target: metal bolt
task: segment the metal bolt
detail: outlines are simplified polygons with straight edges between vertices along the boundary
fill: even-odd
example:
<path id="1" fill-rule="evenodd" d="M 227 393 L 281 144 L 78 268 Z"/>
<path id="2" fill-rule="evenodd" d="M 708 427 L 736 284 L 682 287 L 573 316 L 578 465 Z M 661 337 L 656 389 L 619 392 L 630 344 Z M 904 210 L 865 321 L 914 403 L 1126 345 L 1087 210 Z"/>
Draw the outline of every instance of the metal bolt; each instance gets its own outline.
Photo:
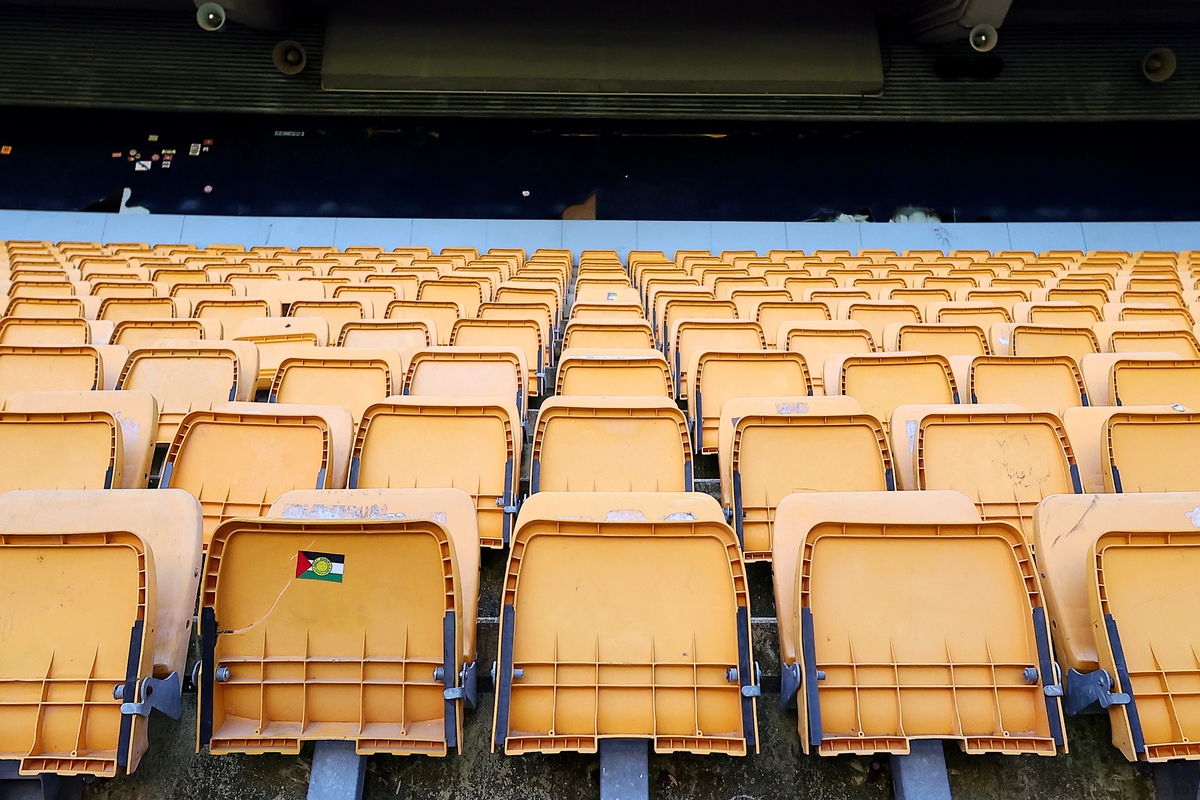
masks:
<path id="1" fill-rule="evenodd" d="M 1038 671 L 1034 666 L 1024 668 L 1023 675 L 1027 683 L 1032 684 L 1036 683 L 1038 679 Z"/>
<path id="2" fill-rule="evenodd" d="M 739 677 L 737 668 L 729 668 L 726 672 L 726 680 L 732 683 L 737 683 Z"/>
<path id="3" fill-rule="evenodd" d="M 445 672 L 443 667 L 440 666 L 435 668 L 433 672 L 433 676 L 434 680 L 440 682 L 444 681 Z"/>
<path id="4" fill-rule="evenodd" d="M 215 679 L 219 682 L 225 682 L 229 680 L 231 676 L 231 672 L 229 668 L 224 666 L 216 667 L 215 674 Z"/>
<path id="5" fill-rule="evenodd" d="M 118 684 L 113 687 L 113 699 L 118 700 L 123 700 L 124 690 L 124 684 Z"/>

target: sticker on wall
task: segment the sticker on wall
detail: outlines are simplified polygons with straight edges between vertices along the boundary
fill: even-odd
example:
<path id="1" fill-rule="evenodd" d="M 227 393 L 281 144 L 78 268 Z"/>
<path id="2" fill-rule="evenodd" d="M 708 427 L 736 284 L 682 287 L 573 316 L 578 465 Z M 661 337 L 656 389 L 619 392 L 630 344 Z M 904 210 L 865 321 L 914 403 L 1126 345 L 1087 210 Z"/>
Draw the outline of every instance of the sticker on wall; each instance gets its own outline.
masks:
<path id="1" fill-rule="evenodd" d="M 158 134 L 150 134 L 148 137 L 148 141 L 152 142 L 156 142 L 160 139 Z"/>
<path id="2" fill-rule="evenodd" d="M 163 169 L 167 169 L 171 167 L 171 162 L 169 161 L 164 161 L 160 164 Z"/>
<path id="3" fill-rule="evenodd" d="M 213 190 L 213 186 L 211 185 L 205 185 L 203 188 L 203 192 L 206 194 L 210 194 Z"/>
<path id="4" fill-rule="evenodd" d="M 123 156 L 123 152 L 113 152 L 111 155 L 112 158 L 119 158 Z"/>
<path id="5" fill-rule="evenodd" d="M 156 162 L 160 160 L 160 155 L 158 154 L 152 154 L 151 157 L 151 161 L 155 161 Z"/>
<path id="6" fill-rule="evenodd" d="M 153 162 L 147 160 L 140 160 L 135 162 L 135 171 L 150 171 Z"/>
<path id="7" fill-rule="evenodd" d="M 199 156 L 201 152 L 201 145 L 198 143 L 192 143 L 189 148 L 189 156 Z"/>
<path id="8" fill-rule="evenodd" d="M 11 145 L 2 145 L 0 148 L 0 155 L 10 155 L 13 149 Z"/>
<path id="9" fill-rule="evenodd" d="M 203 141 L 203 145 L 207 147 L 213 145 L 214 141 L 213 139 L 204 139 Z"/>

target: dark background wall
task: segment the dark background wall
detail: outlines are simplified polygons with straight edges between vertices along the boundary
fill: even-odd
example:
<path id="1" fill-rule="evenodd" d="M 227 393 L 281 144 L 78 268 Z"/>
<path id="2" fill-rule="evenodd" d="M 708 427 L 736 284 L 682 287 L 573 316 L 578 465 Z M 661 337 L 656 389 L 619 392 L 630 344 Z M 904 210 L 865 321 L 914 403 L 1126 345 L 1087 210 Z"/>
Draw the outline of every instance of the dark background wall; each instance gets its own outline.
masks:
<path id="1" fill-rule="evenodd" d="M 947 221 L 1200 220 L 1200 122 L 1025 123 L 859 123 L 530 120 L 330 117 L 0 108 L 0 165 L 0 208 L 115 211 L 122 186 L 133 190 L 130 202 L 154 213 L 551 219 L 595 193 L 601 219 L 802 220 L 869 210 L 874 220 L 887 220 L 901 206 L 933 208 Z M 200 156 L 188 155 L 193 143 L 201 146 Z"/>

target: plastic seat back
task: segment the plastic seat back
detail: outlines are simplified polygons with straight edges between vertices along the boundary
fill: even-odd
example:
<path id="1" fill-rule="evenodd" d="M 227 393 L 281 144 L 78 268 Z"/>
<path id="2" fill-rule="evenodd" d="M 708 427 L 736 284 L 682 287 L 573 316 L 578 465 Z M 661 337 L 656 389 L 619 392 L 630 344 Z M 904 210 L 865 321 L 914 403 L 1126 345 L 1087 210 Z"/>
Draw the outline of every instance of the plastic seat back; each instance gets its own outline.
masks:
<path id="1" fill-rule="evenodd" d="M 767 347 L 778 347 L 778 334 L 783 323 L 814 321 L 826 321 L 830 319 L 830 311 L 825 304 L 788 301 L 768 301 L 758 304 L 756 319 L 762 328 Z M 786 341 L 783 346 L 778 349 L 786 349 Z"/>
<path id="2" fill-rule="evenodd" d="M 776 507 L 785 496 L 797 492 L 863 491 L 888 491 L 896 488 L 894 469 L 885 431 L 878 418 L 862 413 L 824 415 L 819 407 L 795 402 L 791 413 L 743 413 L 734 424 L 729 457 L 733 518 L 747 561 L 768 560 L 771 556 Z"/>
<path id="3" fill-rule="evenodd" d="M 927 413 L 917 421 L 914 463 L 915 484 L 918 489 L 947 489 L 963 492 L 975 502 L 983 520 L 1009 522 L 1032 538 L 1032 516 L 1037 503 L 1051 494 L 1082 493 L 1082 485 L 1071 446 L 1061 422 L 1055 415 L 1044 413 L 968 413 Z"/>
<path id="4" fill-rule="evenodd" d="M 941 323 L 919 324 L 893 324 L 886 326 L 884 338 L 886 349 L 894 351 L 912 351 L 948 357 L 961 356 L 989 355 L 990 351 L 984 329 L 976 325 L 964 325 Z"/>
<path id="5" fill-rule="evenodd" d="M 287 317 L 318 317 L 326 320 L 331 340 L 346 322 L 363 320 L 372 316 L 368 311 L 372 308 L 368 301 L 365 309 L 363 300 L 342 298 L 342 299 L 299 300 L 289 305 Z"/>
<path id="6" fill-rule="evenodd" d="M 688 372 L 693 354 L 704 351 L 720 350 L 725 351 L 752 350 L 765 350 L 766 346 L 762 330 L 757 322 L 741 320 L 707 319 L 680 319 L 673 322 L 668 335 L 666 354 L 671 363 L 676 383 L 676 397 L 687 398 L 691 381 Z"/>
<path id="7" fill-rule="evenodd" d="M 648 397 L 550 397 L 540 407 L 534 435 L 530 476 L 530 494 L 542 491 L 567 492 L 615 491 L 692 491 L 692 459 L 686 419 L 682 411 L 669 399 Z"/>
<path id="8" fill-rule="evenodd" d="M 220 341 L 205 345 L 189 342 L 174 346 L 150 347 L 133 351 L 126 362 L 117 383 L 117 389 L 145 391 L 154 396 L 158 404 L 158 421 L 157 442 L 170 443 L 181 421 L 192 411 L 207 411 L 227 402 L 252 399 L 256 377 L 256 353 L 249 343 Z"/>
<path id="9" fill-rule="evenodd" d="M 485 319 L 464 319 L 456 321 L 450 337 L 450 347 L 496 347 L 515 348 L 523 352 L 527 368 L 526 382 L 531 394 L 542 395 L 546 361 L 540 327 L 535 320 Z"/>
<path id="10" fill-rule="evenodd" d="M 144 319 L 124 320 L 116 323 L 111 339 L 112 343 L 124 346 L 130 350 L 152 346 L 154 342 L 164 338 L 204 340 L 219 340 L 223 337 L 221 324 L 218 320 L 190 318 L 186 319 Z"/>
<path id="11" fill-rule="evenodd" d="M 723 406 L 729 399 L 739 397 L 773 397 L 806 396 L 812 394 L 812 381 L 802 355 L 796 352 L 756 350 L 752 351 L 702 351 L 694 354 L 689 369 L 691 385 L 688 395 L 688 411 L 693 441 L 697 453 L 712 454 L 718 452 L 718 430 Z"/>
<path id="12" fill-rule="evenodd" d="M 397 393 L 402 387 L 404 373 L 400 354 L 394 350 L 359 348 L 315 348 L 312 356 L 286 358 L 276 372 L 269 395 L 270 403 L 329 405 L 345 407 L 349 411 L 356 424 L 367 407 Z"/>
<path id="13" fill-rule="evenodd" d="M 181 680 L 185 677 L 202 553 L 202 526 L 201 511 L 195 498 L 181 490 L 144 490 L 114 492 L 101 490 L 46 490 L 10 492 L 0 496 L 0 531 L 80 534 L 86 532 L 103 535 L 115 530 L 131 532 L 150 545 L 156 581 L 153 658 L 153 676 L 162 679 L 175 672 Z M 101 590 L 96 589 L 96 600 L 101 600 Z"/>
<path id="14" fill-rule="evenodd" d="M 523 419 L 527 411 L 526 368 L 523 355 L 516 348 L 497 348 L 437 347 L 417 352 L 411 359 L 403 390 L 404 394 L 417 396 L 512 397 Z"/>
<path id="15" fill-rule="evenodd" d="M 642 494 L 624 495 L 605 512 L 581 514 L 573 495 L 533 495 L 524 505 L 514 537 L 502 602 L 493 746 L 509 754 L 571 750 L 595 752 L 602 737 L 649 738 L 655 751 L 742 755 L 757 750 L 755 685 L 745 572 L 734 533 L 721 521 L 699 516 L 691 499 L 642 507 Z M 546 703 L 547 692 L 558 696 L 557 703 Z"/>
<path id="16" fill-rule="evenodd" d="M 84 391 L 104 388 L 104 368 L 99 350 L 91 346 L 26 346 L 0 345 L 0 400 L 5 400 L 19 393 L 29 391 Z"/>
<path id="17" fill-rule="evenodd" d="M 814 394 L 836 393 L 836 386 L 826 389 L 824 382 L 824 366 L 829 357 L 840 354 L 870 353 L 876 350 L 875 342 L 866 328 L 852 321 L 792 322 L 780 324 L 775 347 L 801 353 L 809 367 Z"/>
<path id="18" fill-rule="evenodd" d="M 1020 356 L 1037 356 L 1066 355 L 1079 361 L 1088 354 L 1100 352 L 1098 341 L 1090 328 L 1076 328 L 1046 325 L 1018 325 L 1010 327 L 1007 347 L 1010 354 Z M 993 338 L 996 338 L 996 326 L 993 326 Z M 1003 353 L 998 347 L 994 352 Z"/>
<path id="19" fill-rule="evenodd" d="M 428 319 L 435 323 L 436 344 L 440 346 L 448 345 L 454 323 L 463 316 L 462 306 L 455 302 L 411 301 L 398 301 L 388 303 L 386 318 L 394 320 Z"/>
<path id="20" fill-rule="evenodd" d="M 1021 532 L 1005 522 L 967 522 L 951 493 L 914 499 L 924 503 L 920 521 L 906 521 L 885 504 L 866 521 L 841 521 L 847 517 L 861 520 L 872 498 L 857 499 L 864 508 L 814 517 L 802 509 L 807 497 L 795 494 L 780 504 L 775 548 L 789 551 L 791 564 L 774 563 L 777 595 L 791 594 L 793 626 L 789 631 L 801 689 L 798 699 L 802 748 L 826 755 L 881 752 L 908 754 L 914 738 L 955 739 L 968 754 L 993 752 L 1053 755 L 1066 745 L 1060 700 L 1043 689 L 1061 686 L 1055 674 L 1051 638 L 1030 547 Z"/>
<path id="21" fill-rule="evenodd" d="M 281 493 L 300 488 L 342 488 L 351 428 L 350 412 L 335 407 L 268 405 L 269 412 L 250 411 L 248 403 L 233 403 L 218 408 L 235 407 L 234 411 L 196 411 L 184 417 L 166 455 L 160 486 L 185 489 L 197 498 L 203 508 L 205 544 L 223 521 L 239 516 L 260 517 Z"/>
<path id="22" fill-rule="evenodd" d="M 953 356 L 950 360 L 962 398 L 972 403 L 1014 403 L 1032 412 L 1038 411 L 1052 413 L 1060 417 L 1068 408 L 1087 405 L 1088 397 L 1081 373 L 1074 360 L 1066 356 L 1023 357 L 1019 356 Z"/>
<path id="23" fill-rule="evenodd" d="M 1188 492 L 1200 490 L 1200 466 L 1194 456 L 1200 446 L 1200 414 L 1169 411 L 1164 413 L 1115 413 L 1109 417 L 1101 436 L 1101 461 L 1105 492 Z"/>
<path id="24" fill-rule="evenodd" d="M 197 301 L 193 308 L 193 316 L 200 319 L 217 319 L 221 324 L 224 338 L 233 338 L 244 321 L 252 317 L 264 317 L 271 316 L 273 311 L 277 312 L 267 300 L 255 298 L 235 298 L 233 299 L 205 299 Z"/>
<path id="25" fill-rule="evenodd" d="M 673 383 L 665 356 L 657 350 L 641 349 L 624 350 L 572 348 L 562 350 L 557 368 L 557 395 L 572 396 L 634 396 L 673 397 Z"/>
<path id="26" fill-rule="evenodd" d="M 60 318 L 6 317 L 0 320 L 0 345 L 34 346 L 43 345 L 86 345 L 92 343 L 92 323 L 82 318 Z"/>
<path id="27" fill-rule="evenodd" d="M 30 414 L 55 413 L 85 414 L 92 412 L 108 412 L 117 423 L 121 444 L 122 476 L 120 482 L 110 488 L 143 489 L 147 486 L 157 434 L 158 418 L 156 399 L 147 392 L 135 391 L 65 391 L 61 392 L 32 392 L 15 395 L 8 403 L 6 411 Z M 72 457 L 69 451 L 48 453 L 67 461 Z M 57 488 L 73 488 L 68 484 Z"/>
<path id="28" fill-rule="evenodd" d="M 337 342 L 337 347 L 359 348 L 384 348 L 397 351 L 400 355 L 402 362 L 402 369 L 406 373 L 411 358 L 418 351 L 435 345 L 437 335 L 436 326 L 432 320 L 367 320 L 346 322 L 341 328 Z"/>
<path id="29" fill-rule="evenodd" d="M 208 670 L 229 669 L 229 681 L 217 681 L 202 672 L 199 686 L 200 721 L 198 743 L 214 753 L 299 753 L 303 740 L 350 740 L 359 754 L 376 753 L 442 755 L 461 742 L 461 701 L 443 699 L 445 688 L 457 686 L 462 666 L 462 578 L 448 530 L 435 520 L 233 519 L 220 526 L 212 536 L 202 584 L 200 609 L 201 653 Z M 447 679 L 432 680 L 433 669 L 441 667 Z"/>
<path id="30" fill-rule="evenodd" d="M 829 358 L 825 365 L 825 380 L 826 392 L 847 395 L 856 398 L 865 412 L 878 418 L 887 428 L 895 408 L 901 405 L 916 404 L 952 404 L 961 401 L 948 359 L 944 356 L 897 352 L 884 354 L 835 355 Z"/>
<path id="31" fill-rule="evenodd" d="M 0 491 L 19 489 L 108 489 L 121 487 L 123 463 L 121 425 L 110 411 L 90 410 L 86 411 L 66 411 L 0 412 L 0 452 L 7 454 L 0 462 Z"/>
<path id="32" fill-rule="evenodd" d="M 0 731 L 0 759 L 18 762 L 19 770 L 27 774 L 50 773 L 115 776 L 121 767 L 132 773 L 147 747 L 148 717 L 121 713 L 121 703 L 139 701 L 142 680 L 151 676 L 155 646 L 154 618 L 156 597 L 154 560 L 137 534 L 123 531 L 88 533 L 65 531 L 52 535 L 29 533 L 0 533 L 0 567 L 6 572 L 6 593 L 13 599 L 0 605 L 0 623 L 5 633 L 5 657 L 0 663 L 0 702 L 5 711 L 5 723 Z M 113 698 L 113 686 L 123 686 L 122 699 Z"/>
<path id="33" fill-rule="evenodd" d="M 1035 542 L 1063 669 L 1087 673 L 1103 668 L 1111 678 L 1112 693 L 1132 693 L 1131 703 L 1109 705 L 1112 743 L 1131 761 L 1156 761 L 1195 757 L 1198 748 L 1187 732 L 1195 728 L 1196 707 L 1186 688 L 1195 680 L 1196 662 L 1190 646 L 1200 623 L 1196 616 L 1196 536 L 1193 518 L 1200 503 L 1200 493 L 1062 495 L 1046 499 L 1037 509 Z"/>
<path id="34" fill-rule="evenodd" d="M 486 547 L 502 547 L 507 543 L 518 496 L 523 440 L 519 414 L 511 399 L 496 397 L 392 397 L 367 409 L 359 426 L 351 453 L 349 488 L 456 488 L 467 492 L 476 508 L 479 544 Z"/>
<path id="35" fill-rule="evenodd" d="M 623 319 L 573 319 L 567 324 L 563 337 L 563 347 L 574 349 L 651 349 L 655 346 L 653 330 L 649 322 Z"/>

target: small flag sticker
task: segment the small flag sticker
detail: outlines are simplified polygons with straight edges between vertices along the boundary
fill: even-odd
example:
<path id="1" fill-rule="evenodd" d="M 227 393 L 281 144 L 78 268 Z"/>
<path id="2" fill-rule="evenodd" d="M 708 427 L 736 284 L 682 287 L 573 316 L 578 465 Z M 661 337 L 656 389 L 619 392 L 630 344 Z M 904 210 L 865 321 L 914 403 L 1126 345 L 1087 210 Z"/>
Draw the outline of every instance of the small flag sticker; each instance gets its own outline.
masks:
<path id="1" fill-rule="evenodd" d="M 297 557 L 296 577 L 304 579 L 342 582 L 344 567 L 344 555 L 306 551 L 299 551 Z"/>

